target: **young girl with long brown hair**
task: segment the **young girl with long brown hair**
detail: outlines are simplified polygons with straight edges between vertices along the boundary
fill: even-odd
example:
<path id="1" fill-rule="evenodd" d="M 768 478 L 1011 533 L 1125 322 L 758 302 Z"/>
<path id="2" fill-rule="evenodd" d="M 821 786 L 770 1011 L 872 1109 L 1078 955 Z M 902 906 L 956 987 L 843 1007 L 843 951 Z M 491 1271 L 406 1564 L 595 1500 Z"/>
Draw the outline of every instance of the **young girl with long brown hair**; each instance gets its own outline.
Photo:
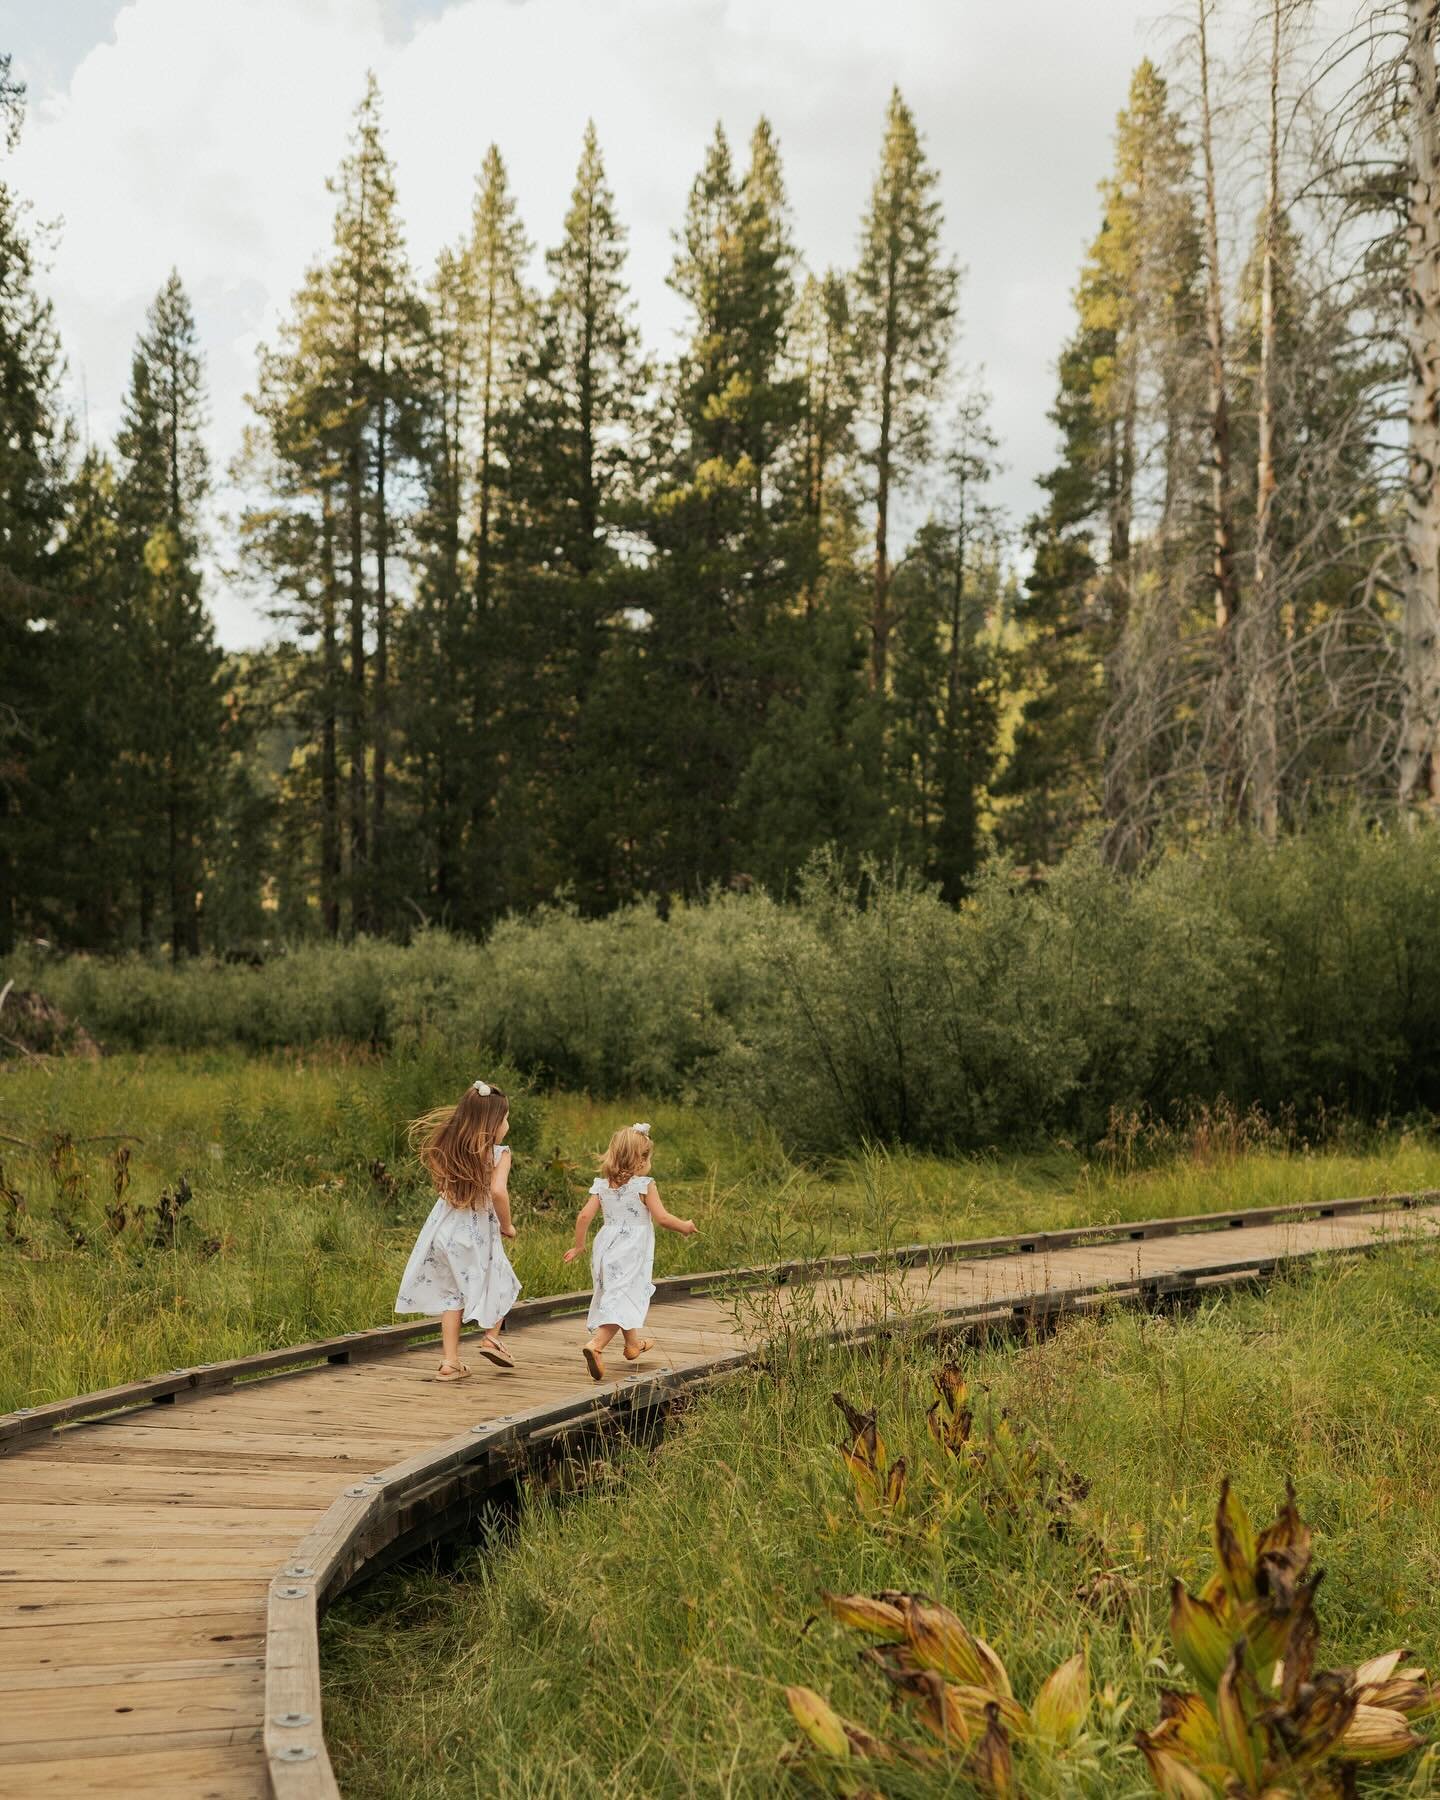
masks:
<path id="1" fill-rule="evenodd" d="M 642 1331 L 654 1289 L 652 1278 L 656 1225 L 690 1236 L 698 1230 L 693 1220 L 677 1218 L 665 1208 L 650 1172 L 653 1150 L 648 1122 L 615 1131 L 600 1165 L 601 1172 L 577 1218 L 573 1245 L 563 1256 L 569 1264 L 583 1253 L 586 1233 L 598 1211 L 605 1217 L 592 1251 L 593 1294 L 587 1321 L 592 1336 L 582 1349 L 592 1379 L 604 1380 L 603 1351 L 618 1331 L 624 1335 L 624 1358 L 632 1363 L 654 1344 Z"/>
<path id="2" fill-rule="evenodd" d="M 456 1105 L 434 1111 L 411 1123 L 410 1138 L 439 1195 L 410 1256 L 394 1307 L 395 1312 L 440 1314 L 443 1356 L 435 1379 L 454 1382 L 471 1374 L 459 1351 L 463 1319 L 481 1326 L 480 1354 L 501 1368 L 513 1369 L 515 1361 L 497 1333 L 521 1290 L 501 1240 L 516 1238 L 507 1192 L 512 1156 L 502 1141 L 510 1124 L 508 1098 L 501 1090 L 478 1079 Z"/>

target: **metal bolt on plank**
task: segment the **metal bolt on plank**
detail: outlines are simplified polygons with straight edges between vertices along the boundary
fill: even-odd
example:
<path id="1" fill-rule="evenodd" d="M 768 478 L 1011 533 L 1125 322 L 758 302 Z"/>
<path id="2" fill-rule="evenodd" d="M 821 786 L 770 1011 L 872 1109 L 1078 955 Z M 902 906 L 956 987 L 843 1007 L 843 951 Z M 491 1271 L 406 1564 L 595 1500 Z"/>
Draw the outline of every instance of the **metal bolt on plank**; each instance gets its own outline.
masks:
<path id="1" fill-rule="evenodd" d="M 287 1728 L 299 1728 L 311 1724 L 313 1716 L 309 1713 L 299 1712 L 286 1712 L 272 1715 L 272 1723 L 278 1727 Z"/>
<path id="2" fill-rule="evenodd" d="M 365 1485 L 357 1485 L 348 1488 L 344 1491 L 348 1497 L 368 1497 L 370 1491 Z"/>
<path id="3" fill-rule="evenodd" d="M 277 1590 L 279 1597 L 288 1598 L 302 1598 L 308 1596 L 310 1590 L 307 1586 L 292 1585 L 282 1587 Z"/>
<path id="4" fill-rule="evenodd" d="M 301 1745 L 283 1747 L 275 1753 L 276 1760 L 288 1763 L 298 1763 L 307 1762 L 316 1758 L 317 1752 L 313 1747 Z"/>
<path id="5" fill-rule="evenodd" d="M 314 1575 L 314 1569 L 308 1565 L 294 1564 L 287 1567 L 284 1571 L 285 1575 L 292 1577 L 310 1577 Z"/>

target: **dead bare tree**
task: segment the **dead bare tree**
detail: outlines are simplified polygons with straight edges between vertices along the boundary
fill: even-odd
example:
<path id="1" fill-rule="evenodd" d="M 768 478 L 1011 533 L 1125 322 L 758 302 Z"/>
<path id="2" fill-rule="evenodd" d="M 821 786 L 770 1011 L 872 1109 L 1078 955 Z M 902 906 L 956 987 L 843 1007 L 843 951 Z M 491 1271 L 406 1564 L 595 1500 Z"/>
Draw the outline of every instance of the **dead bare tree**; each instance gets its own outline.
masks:
<path id="1" fill-rule="evenodd" d="M 1409 151 L 1407 245 L 1408 448 L 1406 571 L 1402 632 L 1404 704 L 1398 763 L 1400 801 L 1440 818 L 1440 92 L 1437 88 L 1436 39 L 1440 0 L 1407 0 L 1406 85 Z"/>

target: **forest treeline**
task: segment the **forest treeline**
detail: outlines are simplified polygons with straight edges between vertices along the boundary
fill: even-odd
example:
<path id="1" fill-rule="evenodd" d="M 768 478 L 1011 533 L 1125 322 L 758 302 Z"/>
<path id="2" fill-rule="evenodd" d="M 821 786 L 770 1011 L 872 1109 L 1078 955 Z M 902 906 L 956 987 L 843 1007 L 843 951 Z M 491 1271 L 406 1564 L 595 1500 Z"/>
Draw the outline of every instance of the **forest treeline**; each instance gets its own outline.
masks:
<path id="1" fill-rule="evenodd" d="M 479 170 L 471 216 L 429 272 L 412 266 L 373 80 L 333 180 L 334 230 L 257 362 L 247 437 L 235 456 L 237 577 L 261 592 L 276 624 L 269 649 L 223 657 L 205 605 L 214 572 L 203 353 L 181 278 L 172 274 L 144 321 L 116 441 L 82 450 L 61 397 L 63 360 L 22 198 L 0 184 L 0 882 L 0 946 L 33 935 L 73 948 L 239 949 L 314 935 L 403 934 L 431 922 L 469 933 L 560 897 L 595 915 L 638 899 L 791 884 L 817 850 L 915 872 L 951 901 L 972 890 L 987 859 L 1035 872 L 1093 835 L 1112 867 L 1135 868 L 1162 841 L 1240 826 L 1269 843 L 1344 800 L 1374 815 L 1440 811 L 1440 141 L 1433 5 L 1376 14 L 1328 56 L 1345 78 L 1319 82 L 1307 0 L 1259 0 L 1220 59 L 1211 0 L 1193 0 L 1165 69 L 1143 61 L 1126 97 L 1057 372 L 1058 461 L 1019 531 L 987 496 L 998 455 L 982 388 L 960 364 L 960 273 L 946 246 L 939 177 L 902 95 L 892 95 L 850 269 L 808 270 L 799 251 L 775 133 L 763 118 L 742 147 L 715 129 L 678 226 L 670 279 L 688 322 L 678 355 L 661 363 L 641 343 L 626 274 L 626 237 L 593 127 L 584 132 L 570 204 L 538 265 L 497 147 Z M 12 144 L 24 101 L 4 62 L 0 95 Z"/>

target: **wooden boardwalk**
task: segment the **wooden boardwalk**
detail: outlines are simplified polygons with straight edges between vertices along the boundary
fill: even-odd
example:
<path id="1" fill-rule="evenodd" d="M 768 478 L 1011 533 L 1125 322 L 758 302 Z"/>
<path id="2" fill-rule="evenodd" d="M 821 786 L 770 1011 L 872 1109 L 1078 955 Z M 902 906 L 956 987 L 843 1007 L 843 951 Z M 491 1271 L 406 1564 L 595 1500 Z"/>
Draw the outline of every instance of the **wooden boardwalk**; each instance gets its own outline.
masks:
<path id="1" fill-rule="evenodd" d="M 480 1363 L 471 1382 L 435 1385 L 433 1326 L 400 1326 L 194 1370 L 0 1418 L 0 1797 L 183 1796 L 185 1800 L 311 1800 L 337 1794 L 321 1730 L 316 1624 L 325 1604 L 363 1571 L 454 1524 L 483 1492 L 559 1441 L 662 1404 L 675 1388 L 741 1365 L 776 1328 L 859 1336 L 904 1319 L 951 1330 L 989 1328 L 1081 1307 L 1243 1280 L 1303 1258 L 1364 1250 L 1387 1236 L 1440 1228 L 1440 1193 L 1127 1224 L 661 1282 L 651 1320 L 658 1347 L 634 1372 L 619 1363 L 614 1381 L 591 1384 L 578 1353 L 584 1295 L 541 1300 L 518 1308 L 506 1333 L 519 1367 L 508 1375 Z"/>

